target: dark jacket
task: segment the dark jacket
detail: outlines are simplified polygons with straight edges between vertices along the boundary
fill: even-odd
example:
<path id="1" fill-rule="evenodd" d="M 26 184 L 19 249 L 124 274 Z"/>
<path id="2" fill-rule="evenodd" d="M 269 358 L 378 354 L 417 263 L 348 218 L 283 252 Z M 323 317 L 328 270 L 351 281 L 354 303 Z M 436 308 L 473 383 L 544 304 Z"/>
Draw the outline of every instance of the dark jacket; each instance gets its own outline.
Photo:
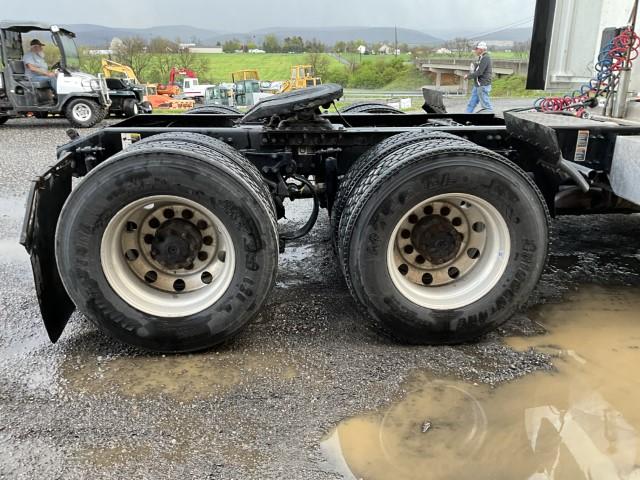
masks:
<path id="1" fill-rule="evenodd" d="M 480 58 L 479 62 L 474 64 L 474 71 L 468 75 L 468 78 L 473 79 L 476 85 L 481 86 L 486 86 L 491 85 L 492 79 L 492 62 L 491 58 L 488 53 L 484 53 Z"/>

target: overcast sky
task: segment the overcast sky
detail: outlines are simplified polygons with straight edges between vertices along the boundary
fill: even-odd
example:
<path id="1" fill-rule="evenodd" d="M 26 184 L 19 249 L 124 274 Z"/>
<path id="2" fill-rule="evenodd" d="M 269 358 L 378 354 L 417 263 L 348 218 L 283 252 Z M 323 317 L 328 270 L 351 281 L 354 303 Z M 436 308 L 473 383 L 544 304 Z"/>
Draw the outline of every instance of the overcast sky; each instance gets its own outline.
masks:
<path id="1" fill-rule="evenodd" d="M 241 32 L 268 27 L 379 26 L 397 26 L 432 33 L 452 30 L 467 34 L 489 31 L 518 22 L 517 27 L 527 25 L 522 22 L 533 17 L 535 0 L 306 0 L 254 0 L 218 1 L 196 0 L 38 0 L 20 1 L 0 0 L 0 18 L 15 20 L 33 20 L 63 24 L 89 23 L 114 27 L 144 27 L 164 25 L 187 25 L 225 32 Z"/>

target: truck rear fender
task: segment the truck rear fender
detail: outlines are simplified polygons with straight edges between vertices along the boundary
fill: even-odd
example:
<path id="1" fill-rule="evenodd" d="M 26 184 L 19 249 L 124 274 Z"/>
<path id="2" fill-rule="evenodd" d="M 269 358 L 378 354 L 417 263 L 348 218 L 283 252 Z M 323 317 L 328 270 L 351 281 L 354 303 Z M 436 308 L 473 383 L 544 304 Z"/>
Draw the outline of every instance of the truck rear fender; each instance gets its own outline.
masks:
<path id="1" fill-rule="evenodd" d="M 67 152 L 63 155 L 58 163 L 33 182 L 28 196 L 24 221 L 20 241 L 29 253 L 40 310 L 50 340 L 55 343 L 60 337 L 75 307 L 63 286 L 57 267 L 55 255 L 55 234 L 57 222 L 64 204 L 71 191 L 71 170 L 68 158 L 71 154 Z"/>

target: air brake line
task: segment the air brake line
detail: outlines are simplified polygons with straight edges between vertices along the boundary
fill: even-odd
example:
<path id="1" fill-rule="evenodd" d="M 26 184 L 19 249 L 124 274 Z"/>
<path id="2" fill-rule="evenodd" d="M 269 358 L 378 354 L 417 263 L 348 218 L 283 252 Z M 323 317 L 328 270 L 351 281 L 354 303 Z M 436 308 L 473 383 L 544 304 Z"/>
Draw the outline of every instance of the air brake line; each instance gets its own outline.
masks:
<path id="1" fill-rule="evenodd" d="M 632 26 L 627 26 L 610 42 L 603 48 L 598 57 L 598 61 L 595 67 L 595 75 L 588 83 L 583 85 L 578 89 L 562 97 L 547 97 L 537 99 L 534 104 L 535 109 L 546 113 L 573 112 L 577 116 L 583 116 L 586 112 L 585 107 L 596 106 L 598 97 L 606 97 L 608 103 L 618 84 L 620 71 L 626 68 L 630 68 L 633 62 L 638 56 L 640 48 L 640 38 L 635 32 Z"/>

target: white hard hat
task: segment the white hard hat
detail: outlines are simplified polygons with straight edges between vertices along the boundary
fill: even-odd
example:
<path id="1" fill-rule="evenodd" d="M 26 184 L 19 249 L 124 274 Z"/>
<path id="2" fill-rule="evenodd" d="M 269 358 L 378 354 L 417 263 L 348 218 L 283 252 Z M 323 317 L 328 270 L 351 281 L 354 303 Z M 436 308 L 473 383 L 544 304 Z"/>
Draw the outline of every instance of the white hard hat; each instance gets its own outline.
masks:
<path id="1" fill-rule="evenodd" d="M 478 49 L 487 50 L 487 45 L 485 41 L 481 41 L 479 42 L 478 42 L 475 48 Z"/>

